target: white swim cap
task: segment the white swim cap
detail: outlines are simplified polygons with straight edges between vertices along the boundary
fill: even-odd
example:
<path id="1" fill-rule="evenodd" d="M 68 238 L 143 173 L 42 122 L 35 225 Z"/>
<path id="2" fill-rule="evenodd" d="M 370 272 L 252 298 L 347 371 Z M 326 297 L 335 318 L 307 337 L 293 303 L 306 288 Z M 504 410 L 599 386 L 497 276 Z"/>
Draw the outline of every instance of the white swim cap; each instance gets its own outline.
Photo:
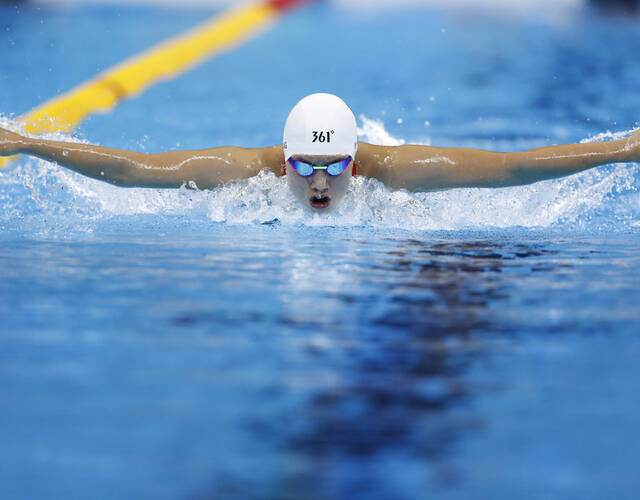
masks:
<path id="1" fill-rule="evenodd" d="M 335 95 L 323 93 L 318 93 L 307 96 L 297 103 L 290 113 L 285 124 L 283 146 L 286 160 L 295 155 L 347 155 L 355 158 L 357 147 L 357 126 L 354 114 L 344 101 Z"/>

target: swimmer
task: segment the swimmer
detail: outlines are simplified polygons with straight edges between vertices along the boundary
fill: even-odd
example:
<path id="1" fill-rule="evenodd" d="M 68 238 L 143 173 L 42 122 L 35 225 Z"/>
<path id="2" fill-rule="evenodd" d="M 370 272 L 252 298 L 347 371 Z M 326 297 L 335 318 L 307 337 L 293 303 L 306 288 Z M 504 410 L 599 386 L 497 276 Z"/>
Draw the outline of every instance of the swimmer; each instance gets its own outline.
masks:
<path id="1" fill-rule="evenodd" d="M 570 175 L 603 164 L 640 161 L 640 129 L 629 137 L 606 142 L 552 146 L 521 152 L 505 153 L 463 148 L 441 148 L 417 145 L 383 146 L 357 142 L 356 116 L 339 97 L 328 94 L 314 94 L 303 98 L 293 109 L 286 120 L 283 145 L 254 149 L 227 147 L 199 150 L 146 154 L 82 144 L 61 142 L 25 137 L 0 128 L 0 156 L 27 154 L 51 161 L 87 176 L 124 187 L 178 188 L 184 185 L 205 189 L 212 189 L 230 181 L 252 177 L 265 168 L 278 176 L 286 175 L 288 186 L 295 197 L 309 212 L 326 213 L 336 208 L 345 196 L 352 175 L 356 174 L 378 179 L 390 188 L 421 192 L 460 188 L 483 188 L 517 186 Z"/>

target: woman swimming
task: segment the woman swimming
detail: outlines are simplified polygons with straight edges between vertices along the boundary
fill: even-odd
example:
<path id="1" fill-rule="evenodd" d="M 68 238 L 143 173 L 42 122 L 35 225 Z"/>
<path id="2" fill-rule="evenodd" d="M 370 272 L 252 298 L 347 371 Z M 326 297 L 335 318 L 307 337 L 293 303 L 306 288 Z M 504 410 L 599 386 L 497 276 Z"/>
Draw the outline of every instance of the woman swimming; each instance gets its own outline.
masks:
<path id="1" fill-rule="evenodd" d="M 233 180 L 252 177 L 265 168 L 278 175 L 286 175 L 288 184 L 296 199 L 307 209 L 314 212 L 326 212 L 335 208 L 345 195 L 351 176 L 357 174 L 378 179 L 391 188 L 413 191 L 431 191 L 465 187 L 503 187 L 528 184 L 543 180 L 566 176 L 597 166 L 610 163 L 640 161 L 640 130 L 634 132 L 630 137 L 607 142 L 551 146 L 523 152 L 504 153 L 462 148 L 440 148 L 419 145 L 383 146 L 357 142 L 356 118 L 349 107 L 338 97 L 328 94 L 313 94 L 296 103 L 286 122 L 283 145 L 252 149 L 233 147 L 223 147 L 201 150 L 145 154 L 90 145 L 61 142 L 25 137 L 0 128 L 0 156 L 27 154 L 51 161 L 90 177 L 125 187 L 146 187 L 177 188 L 186 184 L 201 189 L 211 189 Z"/>

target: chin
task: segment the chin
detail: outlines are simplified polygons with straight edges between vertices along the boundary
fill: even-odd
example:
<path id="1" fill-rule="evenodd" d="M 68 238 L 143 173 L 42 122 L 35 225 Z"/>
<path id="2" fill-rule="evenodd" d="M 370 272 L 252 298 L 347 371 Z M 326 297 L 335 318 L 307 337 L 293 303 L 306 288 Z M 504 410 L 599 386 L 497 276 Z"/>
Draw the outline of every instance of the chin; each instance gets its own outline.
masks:
<path id="1" fill-rule="evenodd" d="M 331 205 L 324 207 L 315 207 L 310 205 L 306 207 L 309 212 L 321 214 L 332 212 L 333 208 Z"/>

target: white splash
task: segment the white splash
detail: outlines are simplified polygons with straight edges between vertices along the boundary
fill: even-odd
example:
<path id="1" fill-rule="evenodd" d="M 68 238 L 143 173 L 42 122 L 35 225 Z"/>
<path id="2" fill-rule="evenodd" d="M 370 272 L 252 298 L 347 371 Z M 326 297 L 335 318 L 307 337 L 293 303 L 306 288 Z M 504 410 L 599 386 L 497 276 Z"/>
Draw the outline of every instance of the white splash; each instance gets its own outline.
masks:
<path id="1" fill-rule="evenodd" d="M 215 223 L 238 224 L 267 223 L 277 220 L 284 225 L 367 227 L 412 230 L 449 230 L 523 227 L 528 228 L 556 228 L 624 230 L 640 226 L 640 165 L 624 164 L 601 167 L 566 178 L 519 187 L 495 189 L 459 189 L 435 193 L 412 193 L 390 190 L 378 181 L 357 176 L 353 180 L 344 202 L 331 214 L 320 216 L 307 213 L 293 198 L 285 180 L 265 171 L 250 179 L 234 182 L 210 191 L 198 191 L 184 187 L 178 190 L 158 189 L 119 188 L 103 182 L 87 178 L 51 163 L 35 159 L 23 159 L 19 164 L 0 171 L 0 202 L 3 208 L 0 218 L 0 227 L 15 227 L 16 221 L 46 220 L 64 227 L 76 227 L 121 219 L 125 216 L 149 215 L 160 220 L 175 217 L 194 223 Z M 404 140 L 390 136 L 381 121 L 361 117 L 360 138 L 367 142 L 392 145 L 404 144 Z M 629 132 L 600 134 L 583 142 L 625 137 Z M 75 138 L 55 133 L 51 138 L 76 142 Z M 0 119 L 0 126 L 15 124 Z"/>
<path id="2" fill-rule="evenodd" d="M 626 137 L 639 130 L 640 128 L 637 128 L 626 131 L 616 132 L 607 131 L 588 138 L 583 139 L 579 142 L 581 143 L 605 142 L 611 140 L 618 140 Z"/>
<path id="3" fill-rule="evenodd" d="M 383 122 L 375 119 L 371 120 L 364 115 L 360 115 L 360 119 L 362 122 L 362 127 L 358 127 L 357 132 L 360 137 L 364 137 L 364 141 L 374 144 L 386 146 L 396 146 L 405 144 L 405 141 L 401 139 L 397 139 L 393 137 L 385 130 Z"/>

